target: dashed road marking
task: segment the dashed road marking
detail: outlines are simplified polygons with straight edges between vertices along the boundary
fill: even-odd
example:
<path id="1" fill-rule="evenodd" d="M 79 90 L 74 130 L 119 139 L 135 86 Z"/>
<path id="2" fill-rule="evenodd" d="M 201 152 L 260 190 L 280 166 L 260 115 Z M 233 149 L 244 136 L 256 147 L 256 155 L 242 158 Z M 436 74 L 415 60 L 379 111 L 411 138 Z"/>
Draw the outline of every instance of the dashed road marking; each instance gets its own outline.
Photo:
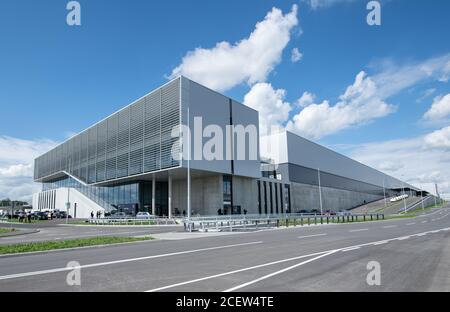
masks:
<path id="1" fill-rule="evenodd" d="M 393 228 L 398 226 L 396 225 L 391 225 L 387 226 L 383 226 L 383 228 L 387 229 L 388 228 Z"/>
<path id="2" fill-rule="evenodd" d="M 320 233 L 322 234 L 308 235 L 304 236 L 300 236 L 298 237 L 299 239 L 308 238 L 321 236 L 325 236 L 328 234 L 326 233 Z"/>
<path id="3" fill-rule="evenodd" d="M 356 232 L 367 231 L 370 229 L 365 228 L 367 229 L 357 229 L 351 230 L 348 232 Z"/>

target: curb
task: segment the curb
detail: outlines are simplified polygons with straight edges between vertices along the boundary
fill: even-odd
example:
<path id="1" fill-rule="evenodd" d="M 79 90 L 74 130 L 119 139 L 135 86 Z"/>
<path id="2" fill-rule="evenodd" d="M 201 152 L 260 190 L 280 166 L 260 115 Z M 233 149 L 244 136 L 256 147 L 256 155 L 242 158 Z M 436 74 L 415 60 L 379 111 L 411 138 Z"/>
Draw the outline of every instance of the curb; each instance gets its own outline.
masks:
<path id="1" fill-rule="evenodd" d="M 63 252 L 70 251 L 87 249 L 94 248 L 101 248 L 131 244 L 146 243 L 158 241 L 162 240 L 154 237 L 152 239 L 142 241 L 128 242 L 119 243 L 107 244 L 97 245 L 78 247 L 66 248 L 49 250 L 41 251 L 37 251 L 18 253 L 6 254 L 2 254 L 0 255 L 0 259 L 3 258 L 8 258 L 24 256 L 40 255 L 58 252 Z"/>
<path id="2" fill-rule="evenodd" d="M 40 230 L 38 229 L 35 230 L 23 232 L 22 230 L 18 230 L 17 232 L 6 233 L 4 234 L 0 234 L 0 238 L 3 238 L 17 236 L 30 234 L 34 234 L 40 232 Z"/>

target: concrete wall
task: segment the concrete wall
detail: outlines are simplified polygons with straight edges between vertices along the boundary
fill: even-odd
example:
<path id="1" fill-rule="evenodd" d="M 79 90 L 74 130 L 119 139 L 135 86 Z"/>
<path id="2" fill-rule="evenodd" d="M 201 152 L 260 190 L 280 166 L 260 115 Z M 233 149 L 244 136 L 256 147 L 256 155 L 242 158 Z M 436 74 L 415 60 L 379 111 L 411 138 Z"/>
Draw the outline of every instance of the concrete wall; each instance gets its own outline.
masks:
<path id="1" fill-rule="evenodd" d="M 222 175 L 213 175 L 215 176 L 210 176 L 191 180 L 191 204 L 192 214 L 211 215 L 217 215 L 218 208 L 223 208 L 223 184 Z M 172 208 L 174 212 L 176 207 L 182 214 L 183 210 L 187 212 L 187 185 L 186 180 L 174 180 L 172 183 Z"/>
<path id="2" fill-rule="evenodd" d="M 249 178 L 234 176 L 233 179 L 233 206 L 241 206 L 241 212 L 242 214 L 246 209 L 248 214 L 258 214 L 258 197 L 257 180 Z"/>
<path id="3" fill-rule="evenodd" d="M 382 196 L 337 189 L 333 188 L 322 187 L 322 196 L 323 210 L 330 210 L 339 211 L 349 209 L 364 204 L 364 201 L 369 202 L 383 198 Z M 295 183 L 291 183 L 291 191 L 292 213 L 301 210 L 308 210 L 316 209 L 320 210 L 320 206 L 319 187 L 311 185 Z"/>

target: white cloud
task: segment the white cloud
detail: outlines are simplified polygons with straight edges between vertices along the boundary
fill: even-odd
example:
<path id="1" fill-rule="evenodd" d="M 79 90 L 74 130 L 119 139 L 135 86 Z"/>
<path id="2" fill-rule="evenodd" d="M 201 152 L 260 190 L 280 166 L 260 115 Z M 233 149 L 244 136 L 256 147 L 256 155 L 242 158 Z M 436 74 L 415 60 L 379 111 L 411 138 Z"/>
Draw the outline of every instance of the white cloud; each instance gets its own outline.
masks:
<path id="1" fill-rule="evenodd" d="M 56 146 L 57 142 L 50 140 L 42 139 L 30 140 L 26 140 L 4 136 L 0 136 L 0 151 L 3 151 L 0 155 L 0 198 L 9 198 L 30 201 L 32 193 L 37 190 L 38 185 L 33 182 L 33 164 L 34 158 Z"/>
<path id="2" fill-rule="evenodd" d="M 425 142 L 426 146 L 430 148 L 443 149 L 449 149 L 450 151 L 450 126 L 437 130 L 425 136 Z"/>
<path id="3" fill-rule="evenodd" d="M 244 104 L 259 111 L 260 128 L 260 132 L 262 135 L 267 134 L 272 127 L 282 127 L 283 122 L 288 119 L 291 108 L 290 104 L 284 100 L 286 92 L 282 89 L 275 90 L 270 83 L 257 83 L 252 88 L 245 96 L 244 100 Z"/>
<path id="4" fill-rule="evenodd" d="M 436 88 L 430 88 L 426 90 L 425 90 L 420 98 L 417 99 L 418 104 L 419 103 L 421 102 L 426 98 L 430 96 L 434 93 L 436 92 Z"/>
<path id="5" fill-rule="evenodd" d="M 434 183 L 438 183 L 441 195 L 450 200 L 450 153 L 448 149 L 438 148 L 432 148 L 427 141 L 428 135 L 406 139 L 370 143 L 354 146 L 347 150 L 347 155 L 361 162 L 378 169 L 388 174 L 431 192 L 434 193 Z"/>
<path id="6" fill-rule="evenodd" d="M 356 0 L 303 0 L 303 2 L 305 2 L 314 10 L 320 9 L 323 8 L 327 8 L 337 4 L 344 3 L 354 2 Z"/>
<path id="7" fill-rule="evenodd" d="M 301 107 L 305 107 L 311 104 L 313 104 L 314 101 L 316 96 L 313 94 L 309 92 L 305 91 L 302 95 L 297 101 L 297 104 Z"/>
<path id="8" fill-rule="evenodd" d="M 435 98 L 430 109 L 424 114 L 423 118 L 428 121 L 437 121 L 442 120 L 450 116 L 450 93 L 444 96 L 439 96 Z"/>
<path id="9" fill-rule="evenodd" d="M 316 104 L 310 104 L 293 117 L 287 124 L 288 129 L 308 138 L 317 139 L 333 134 L 345 129 L 363 124 L 388 115 L 396 110 L 397 106 L 387 103 L 387 99 L 420 82 L 431 80 L 440 80 L 449 70 L 446 66 L 450 60 L 450 53 L 417 63 L 412 63 L 400 66 L 389 61 L 371 65 L 382 69 L 376 74 L 369 76 L 364 72 L 360 72 L 356 77 L 354 84 L 349 86 L 338 102 L 333 105 L 328 101 Z"/>
<path id="10" fill-rule="evenodd" d="M 367 76 L 364 72 L 360 72 L 356 77 L 354 84 L 349 86 L 343 95 L 340 96 L 340 101 L 332 106 L 326 100 L 319 104 L 310 104 L 294 116 L 292 120 L 288 122 L 287 128 L 292 131 L 309 138 L 318 139 L 324 136 L 335 133 L 352 126 L 356 126 L 387 115 L 395 111 L 395 106 L 388 104 L 381 98 L 377 87 L 372 78 Z"/>
<path id="11" fill-rule="evenodd" d="M 300 52 L 298 48 L 293 48 L 291 52 L 291 62 L 295 63 L 299 61 L 303 58 L 303 54 Z"/>
<path id="12" fill-rule="evenodd" d="M 268 13 L 263 21 L 257 23 L 254 30 L 248 37 L 234 44 L 225 41 L 217 43 L 212 49 L 198 48 L 193 51 L 188 52 L 183 58 L 181 64 L 171 71 L 170 79 L 179 75 L 184 75 L 215 90 L 220 91 L 228 90 L 241 83 L 245 82 L 251 85 L 255 83 L 265 81 L 268 75 L 281 60 L 283 51 L 289 42 L 291 37 L 291 30 L 298 24 L 297 13 L 297 6 L 294 4 L 290 13 L 284 14 L 279 8 L 274 8 Z"/>

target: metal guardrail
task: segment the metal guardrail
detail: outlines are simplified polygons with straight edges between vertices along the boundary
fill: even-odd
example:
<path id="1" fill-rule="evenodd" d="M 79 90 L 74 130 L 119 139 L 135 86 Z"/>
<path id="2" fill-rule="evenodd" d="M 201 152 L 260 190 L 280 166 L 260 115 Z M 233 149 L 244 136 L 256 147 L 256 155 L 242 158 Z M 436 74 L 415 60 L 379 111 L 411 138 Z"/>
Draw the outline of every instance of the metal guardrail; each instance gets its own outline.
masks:
<path id="1" fill-rule="evenodd" d="M 290 225 L 297 226 L 310 225 L 315 224 L 344 223 L 373 220 L 384 220 L 386 215 L 378 213 L 374 214 L 357 214 L 335 215 L 299 214 L 275 215 L 270 215 L 264 216 L 258 215 L 246 216 L 239 215 L 233 216 L 203 217 L 187 219 L 183 220 L 185 231 L 191 232 L 197 230 L 206 232 L 209 231 L 221 231 L 226 230 L 233 231 L 233 229 L 248 229 L 262 227 L 278 227 L 282 225 L 289 227 Z"/>
<path id="2" fill-rule="evenodd" d="M 157 217 L 159 218 L 142 219 L 132 218 L 107 218 L 91 219 L 87 220 L 87 223 L 99 225 L 164 225 L 177 224 L 176 220 L 172 218 Z"/>

